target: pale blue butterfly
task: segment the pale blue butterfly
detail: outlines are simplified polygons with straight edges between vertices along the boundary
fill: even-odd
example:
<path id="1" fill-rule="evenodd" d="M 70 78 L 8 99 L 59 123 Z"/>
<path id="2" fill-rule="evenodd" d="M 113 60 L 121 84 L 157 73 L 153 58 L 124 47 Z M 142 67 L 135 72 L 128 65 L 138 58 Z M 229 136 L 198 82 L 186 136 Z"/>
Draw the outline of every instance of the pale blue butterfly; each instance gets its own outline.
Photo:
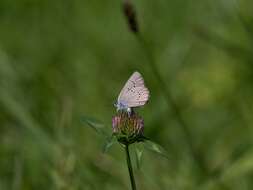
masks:
<path id="1" fill-rule="evenodd" d="M 149 91 L 146 86 L 145 86 L 143 77 L 142 76 L 139 72 L 135 71 L 128 80 L 121 91 L 118 97 L 117 102 L 115 105 L 117 107 L 117 111 L 127 111 L 129 115 L 130 113 L 131 115 L 132 109 L 131 108 L 137 107 L 145 105 L 149 98 Z"/>

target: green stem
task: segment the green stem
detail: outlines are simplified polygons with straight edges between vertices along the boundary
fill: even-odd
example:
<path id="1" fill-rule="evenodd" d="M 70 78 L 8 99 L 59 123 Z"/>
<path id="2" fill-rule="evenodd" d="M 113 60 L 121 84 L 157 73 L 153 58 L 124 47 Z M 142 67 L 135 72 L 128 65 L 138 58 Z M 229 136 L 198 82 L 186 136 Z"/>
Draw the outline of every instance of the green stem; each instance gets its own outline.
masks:
<path id="1" fill-rule="evenodd" d="M 131 160 L 129 152 L 129 145 L 125 145 L 125 149 L 127 161 L 128 171 L 129 171 L 129 175 L 131 183 L 132 190 L 136 190 L 136 186 L 134 176 L 132 167 Z"/>

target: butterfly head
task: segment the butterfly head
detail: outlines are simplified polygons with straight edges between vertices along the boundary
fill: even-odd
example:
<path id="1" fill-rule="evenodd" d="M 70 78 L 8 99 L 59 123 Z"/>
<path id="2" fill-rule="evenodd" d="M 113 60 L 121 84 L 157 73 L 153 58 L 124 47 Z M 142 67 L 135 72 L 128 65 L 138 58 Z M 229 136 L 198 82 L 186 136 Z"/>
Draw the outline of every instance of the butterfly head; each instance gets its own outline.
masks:
<path id="1" fill-rule="evenodd" d="M 117 108 L 117 111 L 124 110 L 126 110 L 128 107 L 124 102 L 118 101 L 113 105 Z"/>
<path id="2" fill-rule="evenodd" d="M 130 107 L 128 107 L 128 105 L 123 102 L 119 101 L 117 102 L 113 105 L 117 108 L 117 112 L 121 111 L 125 111 L 129 114 L 131 114 L 132 111 Z"/>

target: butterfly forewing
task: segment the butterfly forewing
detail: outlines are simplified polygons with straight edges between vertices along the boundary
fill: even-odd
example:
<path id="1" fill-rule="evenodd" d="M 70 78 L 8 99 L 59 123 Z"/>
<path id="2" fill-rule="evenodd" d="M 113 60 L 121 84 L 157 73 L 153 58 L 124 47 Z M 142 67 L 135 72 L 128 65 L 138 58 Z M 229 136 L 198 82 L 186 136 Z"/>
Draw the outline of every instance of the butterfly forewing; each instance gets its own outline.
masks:
<path id="1" fill-rule="evenodd" d="M 144 105 L 148 100 L 149 98 L 149 91 L 145 86 L 144 81 L 140 73 L 138 72 L 134 72 L 125 85 L 121 91 L 118 98 L 118 102 L 124 102 L 124 105 L 125 103 L 127 107 L 135 107 Z"/>

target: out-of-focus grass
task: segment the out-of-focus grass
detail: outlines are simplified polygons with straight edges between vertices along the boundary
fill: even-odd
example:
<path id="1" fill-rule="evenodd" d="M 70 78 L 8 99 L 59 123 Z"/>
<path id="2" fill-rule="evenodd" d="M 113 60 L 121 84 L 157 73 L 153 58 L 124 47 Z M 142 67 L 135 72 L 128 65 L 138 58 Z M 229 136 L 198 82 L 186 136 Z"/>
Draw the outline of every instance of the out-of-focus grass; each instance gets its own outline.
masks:
<path id="1" fill-rule="evenodd" d="M 252 60 L 253 18 L 250 1 L 221 1 L 215 0 L 189 1 L 181 0 L 172 2 L 164 0 L 135 2 L 142 37 L 145 41 L 160 75 L 178 107 L 189 132 L 194 148 L 203 168 L 201 169 L 193 158 L 180 123 L 173 113 L 173 107 L 167 107 L 166 98 L 152 69 L 148 64 L 149 58 L 133 34 L 129 32 L 122 13 L 121 2 L 115 0 L 106 2 L 96 1 L 35 1 L 25 0 L 15 1 L 1 0 L 0 5 L 0 159 L 0 189 L 26 190 L 35 189 L 86 189 L 130 189 L 124 153 L 118 145 L 114 146 L 107 155 L 100 152 L 104 141 L 90 129 L 79 122 L 82 115 L 92 116 L 104 122 L 109 130 L 112 115 L 115 111 L 113 104 L 123 84 L 135 69 L 141 72 L 151 93 L 150 102 L 139 110 L 145 120 L 145 131 L 146 135 L 166 148 L 170 155 L 168 159 L 155 155 L 150 152 L 144 152 L 141 170 L 136 172 L 138 189 L 252 189 L 252 172 L 253 158 L 252 154 L 253 122 Z"/>

